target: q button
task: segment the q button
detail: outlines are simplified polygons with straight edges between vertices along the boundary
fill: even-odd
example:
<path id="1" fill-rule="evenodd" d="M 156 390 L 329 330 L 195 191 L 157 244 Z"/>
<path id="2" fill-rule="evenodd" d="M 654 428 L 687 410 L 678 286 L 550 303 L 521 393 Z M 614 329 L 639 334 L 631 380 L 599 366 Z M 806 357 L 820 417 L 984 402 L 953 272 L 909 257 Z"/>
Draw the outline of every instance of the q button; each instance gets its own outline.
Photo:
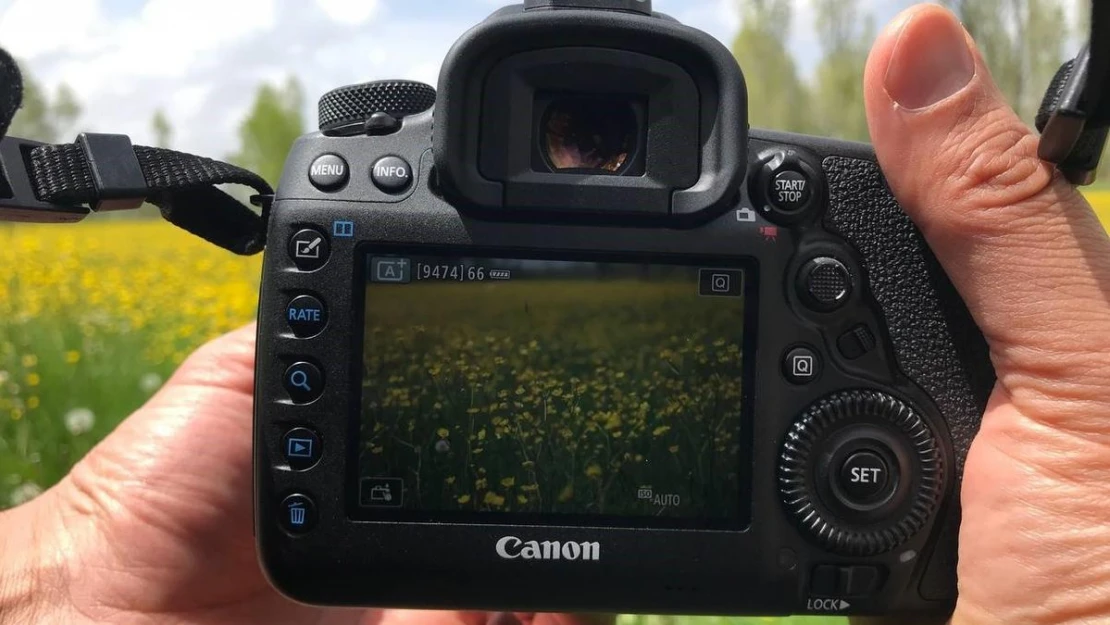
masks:
<path id="1" fill-rule="evenodd" d="M 316 365 L 306 362 L 297 362 L 288 368 L 284 375 L 284 386 L 293 402 L 299 404 L 307 404 L 313 402 L 321 396 L 324 388 L 324 375 Z"/>

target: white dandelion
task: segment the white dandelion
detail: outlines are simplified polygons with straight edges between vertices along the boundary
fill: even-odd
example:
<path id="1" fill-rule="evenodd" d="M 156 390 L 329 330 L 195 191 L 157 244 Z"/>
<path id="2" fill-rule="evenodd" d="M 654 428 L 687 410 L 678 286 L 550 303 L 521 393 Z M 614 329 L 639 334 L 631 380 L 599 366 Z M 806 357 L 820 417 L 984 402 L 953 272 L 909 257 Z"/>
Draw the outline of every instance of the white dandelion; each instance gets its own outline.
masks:
<path id="1" fill-rule="evenodd" d="M 66 429 L 74 436 L 80 435 L 89 432 L 95 424 L 95 415 L 92 410 L 85 408 L 74 408 L 65 414 L 63 418 Z"/>
<path id="2" fill-rule="evenodd" d="M 25 482 L 14 489 L 10 495 L 10 503 L 12 507 L 18 506 L 31 500 L 38 496 L 43 492 L 41 487 L 32 482 Z"/>
<path id="3" fill-rule="evenodd" d="M 162 378 L 157 373 L 151 372 L 143 375 L 140 379 L 139 384 L 140 388 L 144 393 L 151 394 L 158 390 L 162 386 L 163 382 Z"/>

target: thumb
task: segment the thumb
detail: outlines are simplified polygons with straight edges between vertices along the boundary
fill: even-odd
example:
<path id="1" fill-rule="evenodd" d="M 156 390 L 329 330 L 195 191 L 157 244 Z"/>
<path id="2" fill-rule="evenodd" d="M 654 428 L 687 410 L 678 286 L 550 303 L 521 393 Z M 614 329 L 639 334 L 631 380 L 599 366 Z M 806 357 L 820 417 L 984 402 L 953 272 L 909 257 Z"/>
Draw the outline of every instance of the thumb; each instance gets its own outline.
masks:
<path id="1" fill-rule="evenodd" d="M 1028 416 L 1056 420 L 1055 425 L 1110 437 L 1105 421 L 1110 399 L 1110 242 L 1085 199 L 1037 155 L 1038 139 L 1007 105 L 969 35 L 949 11 L 931 4 L 908 9 L 880 36 L 869 59 L 865 77 L 866 102 L 871 133 L 880 163 L 897 198 L 919 227 L 987 337 L 1001 386 L 1019 410 Z"/>

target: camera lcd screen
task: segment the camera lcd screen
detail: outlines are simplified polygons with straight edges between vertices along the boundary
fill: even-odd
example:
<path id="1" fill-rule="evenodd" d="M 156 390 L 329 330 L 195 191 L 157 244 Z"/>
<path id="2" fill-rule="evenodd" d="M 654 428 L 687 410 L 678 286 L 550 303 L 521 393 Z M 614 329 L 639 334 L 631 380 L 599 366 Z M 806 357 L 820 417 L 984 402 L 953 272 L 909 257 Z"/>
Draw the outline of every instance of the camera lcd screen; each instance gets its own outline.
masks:
<path id="1" fill-rule="evenodd" d="M 361 401 L 358 439 L 355 516 L 364 518 L 513 523 L 548 522 L 636 526 L 743 528 L 748 523 L 750 391 L 755 272 L 745 264 L 689 263 L 662 264 L 589 258 L 562 260 L 428 256 L 375 250 L 366 256 Z"/>

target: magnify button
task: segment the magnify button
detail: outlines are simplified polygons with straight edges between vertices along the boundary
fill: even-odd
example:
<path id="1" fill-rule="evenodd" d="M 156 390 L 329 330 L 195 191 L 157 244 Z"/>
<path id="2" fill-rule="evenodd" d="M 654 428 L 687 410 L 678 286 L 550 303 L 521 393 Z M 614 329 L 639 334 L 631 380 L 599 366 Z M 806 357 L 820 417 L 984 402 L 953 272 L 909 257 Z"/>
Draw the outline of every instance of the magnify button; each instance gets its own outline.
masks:
<path id="1" fill-rule="evenodd" d="M 284 376 L 284 386 L 294 403 L 303 404 L 311 403 L 321 396 L 324 386 L 323 374 L 317 366 L 307 362 L 297 362 L 287 369 Z"/>

